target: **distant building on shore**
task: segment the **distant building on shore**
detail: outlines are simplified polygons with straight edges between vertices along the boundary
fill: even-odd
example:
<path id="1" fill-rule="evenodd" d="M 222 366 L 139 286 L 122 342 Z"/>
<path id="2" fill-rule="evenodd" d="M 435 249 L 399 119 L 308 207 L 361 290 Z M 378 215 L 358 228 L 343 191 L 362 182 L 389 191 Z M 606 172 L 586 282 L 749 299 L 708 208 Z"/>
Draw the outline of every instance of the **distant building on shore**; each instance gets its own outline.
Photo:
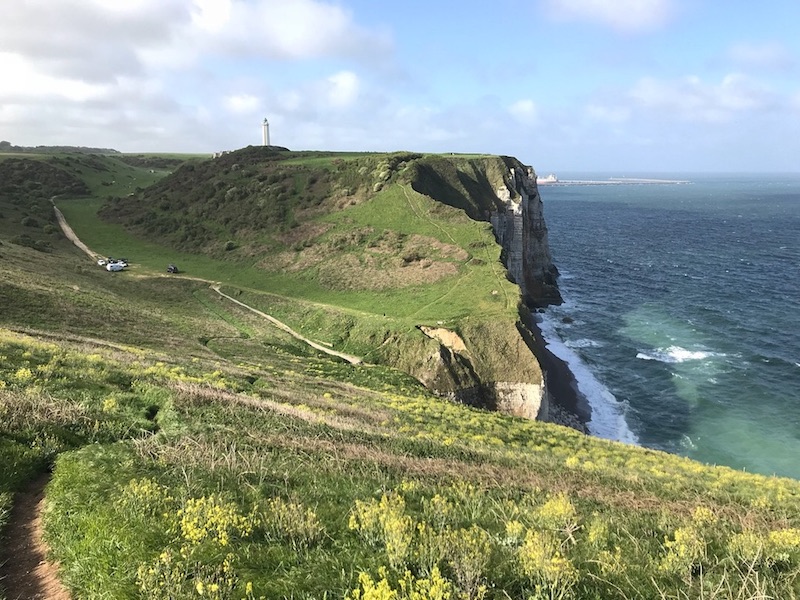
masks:
<path id="1" fill-rule="evenodd" d="M 537 176 L 536 183 L 539 184 L 547 184 L 558 183 L 558 179 L 556 175 L 552 173 L 544 177 Z"/>

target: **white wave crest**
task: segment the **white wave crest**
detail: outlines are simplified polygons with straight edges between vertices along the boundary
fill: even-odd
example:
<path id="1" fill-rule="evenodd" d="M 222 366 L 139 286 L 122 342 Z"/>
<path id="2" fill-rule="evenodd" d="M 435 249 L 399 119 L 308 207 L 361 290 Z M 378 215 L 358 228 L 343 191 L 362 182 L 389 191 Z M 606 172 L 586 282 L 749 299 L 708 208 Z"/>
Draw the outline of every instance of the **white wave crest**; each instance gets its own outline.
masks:
<path id="1" fill-rule="evenodd" d="M 603 346 L 603 343 L 593 340 L 584 338 L 582 339 L 572 340 L 568 340 L 563 343 L 570 348 L 598 348 Z"/>
<path id="2" fill-rule="evenodd" d="M 690 350 L 677 346 L 670 346 L 670 347 L 648 351 L 639 351 L 635 357 L 644 360 L 649 360 L 658 361 L 670 364 L 681 363 L 689 361 L 701 361 L 709 358 L 724 357 L 724 354 L 701 350 Z"/>

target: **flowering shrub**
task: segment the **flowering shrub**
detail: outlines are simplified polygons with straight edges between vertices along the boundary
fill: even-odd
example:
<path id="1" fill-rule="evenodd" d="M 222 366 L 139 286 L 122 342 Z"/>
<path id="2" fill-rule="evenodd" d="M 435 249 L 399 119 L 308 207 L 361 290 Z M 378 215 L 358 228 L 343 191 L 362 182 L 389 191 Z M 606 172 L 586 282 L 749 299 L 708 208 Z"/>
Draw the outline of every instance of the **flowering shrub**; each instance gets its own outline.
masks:
<path id="1" fill-rule="evenodd" d="M 181 532 L 184 539 L 189 545 L 197 545 L 207 541 L 224 547 L 229 544 L 232 536 L 245 538 L 253 532 L 253 522 L 241 514 L 235 505 L 214 495 L 197 499 L 189 499 L 182 509 L 178 511 Z"/>
<path id="2" fill-rule="evenodd" d="M 664 545 L 667 552 L 660 565 L 660 571 L 685 576 L 690 576 L 695 569 L 699 568 L 706 556 L 706 542 L 698 531 L 691 526 L 676 528 L 672 539 L 667 539 Z"/>
<path id="3" fill-rule="evenodd" d="M 317 542 L 324 533 L 324 529 L 316 515 L 311 509 L 304 507 L 301 503 L 288 502 L 280 498 L 272 498 L 268 504 L 268 509 L 262 516 L 264 527 L 276 537 L 289 540 L 295 548 L 305 548 Z"/>
<path id="4" fill-rule="evenodd" d="M 401 566 L 407 558 L 415 526 L 413 520 L 405 514 L 405 501 L 401 495 L 393 492 L 383 495 L 379 502 L 373 499 L 366 501 L 356 500 L 355 506 L 350 516 L 349 523 L 349 528 L 359 532 L 365 540 L 374 545 L 382 541 L 390 564 L 394 568 Z"/>
<path id="5" fill-rule="evenodd" d="M 116 503 L 124 512 L 137 513 L 150 516 L 163 513 L 170 508 L 174 500 L 169 494 L 169 489 L 150 479 L 144 478 L 142 479 L 133 479 L 123 487 Z"/>
<path id="6" fill-rule="evenodd" d="M 233 555 L 229 554 L 217 565 L 198 563 L 173 554 L 170 550 L 164 550 L 152 564 L 140 566 L 137 572 L 137 584 L 143 597 L 154 600 L 196 599 L 223 600 L 231 600 L 239 597 L 233 594 L 239 580 L 232 566 Z M 252 586 L 250 586 L 248 595 L 252 596 Z"/>
<path id="7" fill-rule="evenodd" d="M 415 578 L 410 571 L 405 571 L 403 578 L 398 583 L 396 590 L 387 579 L 388 575 L 385 568 L 380 568 L 379 573 L 380 580 L 375 582 L 369 574 L 363 572 L 359 574 L 359 587 L 345 594 L 345 600 L 451 600 L 453 596 L 453 588 L 452 583 L 442 576 L 437 567 L 434 569 L 428 578 Z"/>
<path id="8" fill-rule="evenodd" d="M 789 528 L 769 532 L 768 537 L 768 542 L 769 554 L 775 562 L 780 562 L 792 567 L 797 566 L 800 562 L 800 529 L 796 528 Z"/>
<path id="9" fill-rule="evenodd" d="M 728 551 L 730 555 L 736 562 L 741 563 L 747 567 L 759 565 L 764 557 L 765 549 L 765 542 L 764 537 L 751 530 L 746 530 L 740 533 L 735 534 L 728 540 Z"/>
<path id="10" fill-rule="evenodd" d="M 34 378 L 34 374 L 32 370 L 26 367 L 21 367 L 14 373 L 12 377 L 13 381 L 21 385 L 25 385 L 30 383 Z"/>
<path id="11" fill-rule="evenodd" d="M 115 411 L 118 407 L 118 402 L 116 398 L 112 395 L 113 396 L 108 396 L 103 400 L 102 407 L 102 412 L 107 413 L 111 413 Z"/>
<path id="12" fill-rule="evenodd" d="M 541 593 L 546 593 L 547 597 L 555 599 L 568 597 L 578 578 L 578 572 L 569 559 L 562 554 L 559 542 L 552 533 L 529 530 L 523 544 L 519 549 L 517 554 L 522 573 L 528 578 Z"/>
<path id="13" fill-rule="evenodd" d="M 568 497 L 564 493 L 560 493 L 552 497 L 539 508 L 536 515 L 538 523 L 545 529 L 560 533 L 567 539 L 574 543 L 575 541 L 573 535 L 578 528 L 578 521 L 577 512 L 574 506 Z"/>
<path id="14" fill-rule="evenodd" d="M 718 520 L 717 516 L 707 507 L 703 506 L 697 506 L 692 513 L 692 523 L 698 528 L 702 529 L 711 527 L 717 524 Z"/>
<path id="15" fill-rule="evenodd" d="M 467 598 L 471 599 L 484 596 L 485 588 L 480 585 L 491 557 L 492 548 L 490 536 L 485 530 L 474 525 L 467 529 L 460 529 L 448 532 L 445 537 L 446 543 L 446 560 L 452 571 L 458 586 Z"/>
<path id="16" fill-rule="evenodd" d="M 519 520 L 513 520 L 506 522 L 504 543 L 507 545 L 518 546 L 522 541 L 525 534 L 525 527 Z"/>
<path id="17" fill-rule="evenodd" d="M 441 529 L 450 523 L 455 513 L 455 505 L 440 494 L 435 494 L 433 497 L 423 500 L 423 514 L 427 520 L 436 528 Z"/>
<path id="18" fill-rule="evenodd" d="M 593 547 L 601 548 L 606 546 L 610 533 L 608 522 L 596 514 L 589 523 L 587 530 L 587 542 Z"/>
<path id="19" fill-rule="evenodd" d="M 413 554 L 414 562 L 422 574 L 431 574 L 434 568 L 437 568 L 443 560 L 446 553 L 447 541 L 442 533 L 423 521 L 417 524 L 414 539 Z"/>

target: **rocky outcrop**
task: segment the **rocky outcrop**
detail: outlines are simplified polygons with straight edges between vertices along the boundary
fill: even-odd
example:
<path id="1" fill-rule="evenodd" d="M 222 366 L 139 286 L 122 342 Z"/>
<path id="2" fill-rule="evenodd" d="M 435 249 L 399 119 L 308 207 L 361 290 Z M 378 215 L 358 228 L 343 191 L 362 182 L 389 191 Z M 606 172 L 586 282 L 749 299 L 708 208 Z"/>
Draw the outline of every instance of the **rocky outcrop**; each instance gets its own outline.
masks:
<path id="1" fill-rule="evenodd" d="M 462 336 L 445 328 L 420 326 L 419 329 L 433 344 L 426 358 L 422 361 L 423 369 L 416 372 L 419 379 L 430 389 L 457 402 L 488 410 L 494 410 L 523 418 L 549 420 L 549 408 L 544 387 L 544 379 L 538 362 L 528 346 L 527 336 L 521 334 L 519 323 L 516 327 L 507 323 L 478 324 L 474 329 L 467 326 Z"/>
<path id="2" fill-rule="evenodd" d="M 461 403 L 483 409 L 496 411 L 513 416 L 535 420 L 549 420 L 549 405 L 545 396 L 543 386 L 539 384 L 516 382 L 494 382 L 489 384 L 484 384 L 469 388 L 459 389 L 451 395 L 452 399 Z"/>
<path id="3" fill-rule="evenodd" d="M 440 330 L 419 328 L 429 338 L 428 342 L 438 342 L 435 349 L 427 354 L 421 379 L 430 389 L 467 404 L 525 417 L 554 421 L 573 426 L 579 421 L 568 415 L 570 408 L 563 410 L 561 392 L 570 388 L 555 384 L 562 379 L 554 373 L 548 379 L 541 369 L 549 357 L 529 310 L 563 302 L 556 281 L 558 274 L 550 253 L 542 203 L 533 169 L 511 157 L 487 156 L 483 157 L 427 156 L 410 162 L 406 175 L 414 189 L 438 201 L 463 210 L 473 219 L 489 221 L 501 250 L 501 257 L 509 278 L 520 287 L 521 296 L 520 316 L 515 329 L 511 324 L 502 331 L 483 332 L 473 336 L 461 329 L 462 348 L 448 342 L 455 339 Z"/>
<path id="4" fill-rule="evenodd" d="M 496 192 L 499 208 L 489 214 L 497 239 L 503 250 L 502 258 L 510 277 L 520 286 L 526 304 L 532 308 L 562 303 L 556 281 L 558 274 L 550 253 L 541 199 L 539 194 L 533 169 L 514 161 Z"/>

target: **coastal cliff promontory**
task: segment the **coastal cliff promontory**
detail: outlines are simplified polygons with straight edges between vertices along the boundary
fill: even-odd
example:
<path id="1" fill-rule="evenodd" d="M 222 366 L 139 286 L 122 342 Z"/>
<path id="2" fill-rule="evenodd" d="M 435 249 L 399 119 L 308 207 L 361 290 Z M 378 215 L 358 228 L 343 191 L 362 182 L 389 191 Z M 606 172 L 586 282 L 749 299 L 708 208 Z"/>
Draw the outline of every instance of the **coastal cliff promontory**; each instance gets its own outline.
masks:
<path id="1" fill-rule="evenodd" d="M 472 219 L 490 221 L 497 242 L 501 248 L 501 259 L 510 280 L 518 285 L 522 301 L 519 307 L 519 319 L 516 324 L 519 338 L 525 345 L 524 349 L 515 348 L 510 353 L 498 348 L 494 356 L 503 355 L 510 369 L 496 368 L 492 374 L 494 380 L 469 387 L 463 387 L 452 395 L 462 401 L 492 407 L 512 414 L 545 420 L 554 420 L 583 430 L 582 418 L 571 414 L 576 408 L 570 405 L 566 411 L 558 404 L 567 395 L 574 395 L 569 383 L 560 380 L 570 375 L 548 352 L 528 310 L 563 302 L 557 284 L 558 271 L 552 260 L 548 242 L 548 234 L 534 169 L 511 157 L 477 157 L 437 156 L 415 161 L 411 183 L 414 189 L 439 201 L 464 210 Z M 532 359 L 537 362 L 537 369 L 542 375 L 535 385 L 530 382 L 522 383 L 527 378 L 519 367 Z M 542 369 L 542 362 L 551 369 L 549 376 Z M 498 377 L 501 373 L 508 379 L 503 381 Z M 553 390 L 557 387 L 561 390 L 557 395 Z"/>
<path id="2" fill-rule="evenodd" d="M 250 147 L 209 160 L 185 164 L 158 183 L 131 197 L 112 199 L 100 214 L 141 236 L 152 237 L 179 249 L 230 263 L 233 279 L 239 274 L 247 290 L 231 290 L 266 312 L 277 313 L 298 332 L 371 363 L 388 365 L 405 371 L 436 393 L 465 403 L 529 418 L 550 419 L 550 397 L 539 359 L 544 348 L 529 317 L 529 309 L 561 302 L 533 169 L 510 157 L 465 155 L 296 153 L 284 149 Z M 260 285 L 273 297 L 254 294 Z"/>

